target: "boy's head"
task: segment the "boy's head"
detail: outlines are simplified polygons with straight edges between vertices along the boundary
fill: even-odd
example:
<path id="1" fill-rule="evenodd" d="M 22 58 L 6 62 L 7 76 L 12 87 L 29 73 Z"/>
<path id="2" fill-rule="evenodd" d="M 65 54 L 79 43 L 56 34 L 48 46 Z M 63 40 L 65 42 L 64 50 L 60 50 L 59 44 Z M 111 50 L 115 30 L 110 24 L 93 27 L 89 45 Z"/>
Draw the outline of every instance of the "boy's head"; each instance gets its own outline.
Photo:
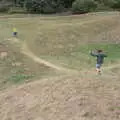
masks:
<path id="1" fill-rule="evenodd" d="M 103 50 L 97 50 L 98 54 L 99 53 L 103 52 Z"/>

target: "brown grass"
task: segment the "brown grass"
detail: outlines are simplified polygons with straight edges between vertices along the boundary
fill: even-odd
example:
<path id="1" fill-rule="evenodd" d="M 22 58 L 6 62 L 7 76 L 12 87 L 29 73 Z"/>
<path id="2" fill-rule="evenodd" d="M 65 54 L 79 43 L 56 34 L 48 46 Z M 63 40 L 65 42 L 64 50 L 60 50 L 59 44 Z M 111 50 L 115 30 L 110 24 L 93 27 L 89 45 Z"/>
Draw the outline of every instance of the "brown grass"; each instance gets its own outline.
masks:
<path id="1" fill-rule="evenodd" d="M 22 42 L 14 43 L 7 44 L 10 52 L 10 61 L 2 61 L 2 65 L 1 69 L 6 68 L 3 76 L 9 75 L 9 71 L 13 70 L 13 67 L 7 67 L 11 64 L 11 59 L 15 58 L 15 62 L 19 62 L 23 65 L 14 69 L 27 68 L 26 74 L 31 73 L 29 74 L 35 73 L 37 80 L 33 82 L 27 81 L 21 86 L 15 85 L 4 90 L 0 92 L 0 116 L 1 120 L 120 120 L 120 79 L 119 75 L 120 71 L 119 64 L 119 57 L 114 58 L 118 61 L 111 65 L 107 67 L 103 68 L 103 72 L 102 75 L 96 75 L 94 68 L 88 69 L 88 64 L 84 65 L 85 66 L 80 72 L 76 68 L 80 66 L 76 61 L 76 57 L 78 57 L 78 54 L 76 54 L 75 59 L 69 59 L 69 54 L 78 49 L 80 45 L 87 48 L 88 43 L 98 43 L 98 46 L 101 42 L 110 44 L 115 42 L 119 44 L 119 28 L 120 24 L 118 18 L 120 18 L 115 12 L 111 14 L 101 15 L 102 14 L 97 14 L 85 16 L 51 17 L 17 18 L 10 18 L 9 25 L 15 23 L 19 31 L 19 40 L 23 40 Z M 34 61 L 34 54 L 36 58 L 43 57 L 48 64 L 50 62 L 56 66 L 62 65 L 62 67 L 67 66 L 66 63 L 73 64 L 75 67 L 75 70 L 71 70 L 68 68 L 64 68 L 70 71 L 59 72 L 44 65 L 39 63 L 39 64 Z M 21 53 L 21 49 L 20 49 L 23 44 L 27 44 L 30 50 L 33 54 L 32 58 L 27 57 Z M 55 55 L 62 56 L 62 55 L 67 56 L 63 59 L 55 59 Z M 85 59 L 81 59 L 81 66 L 86 62 Z M 79 55 L 86 58 L 84 52 Z M 10 32 L 10 28 L 4 28 Z M 3 39 L 5 34 L 5 33 L 1 35 Z M 0 72 L 0 76 L 2 76 L 2 71 Z M 43 75 L 44 79 L 39 77 Z M 110 35 L 115 37 L 111 38 Z"/>

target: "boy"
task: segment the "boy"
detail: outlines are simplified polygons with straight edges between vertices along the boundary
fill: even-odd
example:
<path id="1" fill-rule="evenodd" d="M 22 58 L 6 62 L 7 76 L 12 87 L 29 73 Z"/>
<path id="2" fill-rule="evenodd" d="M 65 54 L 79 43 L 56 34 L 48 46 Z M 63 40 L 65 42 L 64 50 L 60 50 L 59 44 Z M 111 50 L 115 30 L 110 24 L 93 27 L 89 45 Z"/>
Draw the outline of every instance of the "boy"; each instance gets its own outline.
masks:
<path id="1" fill-rule="evenodd" d="M 15 27 L 13 29 L 13 36 L 16 37 L 17 35 L 17 31 Z"/>
<path id="2" fill-rule="evenodd" d="M 104 58 L 108 56 L 104 54 L 102 50 L 97 50 L 97 52 L 95 52 L 91 51 L 90 54 L 95 57 L 97 57 L 97 59 L 96 70 L 98 74 L 101 74 L 101 70 L 100 69 L 104 61 Z"/>

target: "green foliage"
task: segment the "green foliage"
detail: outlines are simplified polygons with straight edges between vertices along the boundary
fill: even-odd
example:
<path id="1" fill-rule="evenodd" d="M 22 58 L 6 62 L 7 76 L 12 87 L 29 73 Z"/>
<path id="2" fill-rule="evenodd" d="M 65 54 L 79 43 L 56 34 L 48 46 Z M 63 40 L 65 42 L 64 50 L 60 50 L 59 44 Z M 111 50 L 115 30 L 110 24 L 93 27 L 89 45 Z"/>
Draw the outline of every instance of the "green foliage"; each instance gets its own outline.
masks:
<path id="1" fill-rule="evenodd" d="M 98 5 L 101 4 L 105 6 L 107 8 L 116 8 L 114 9 L 120 8 L 120 0 L 94 0 L 99 3 L 98 4 Z"/>
<path id="2" fill-rule="evenodd" d="M 23 14 L 21 13 L 26 13 L 25 9 L 24 8 L 16 7 L 11 7 L 10 9 L 9 7 L 8 13 L 12 14 L 16 13 Z"/>
<path id="3" fill-rule="evenodd" d="M 113 10 L 113 8 L 116 9 L 120 9 L 120 0 L 76 0 L 73 4 L 72 8 L 73 12 L 78 13 L 84 13 L 92 11 L 100 11 Z"/>
<path id="4" fill-rule="evenodd" d="M 17 68 L 13 70 L 12 73 L 8 78 L 8 82 L 13 83 L 22 83 L 26 81 L 27 80 L 32 79 L 30 78 L 35 77 L 33 75 L 25 73 L 24 69 L 21 68 L 17 69 Z"/>
<path id="5" fill-rule="evenodd" d="M 9 7 L 13 4 L 10 2 L 6 3 L 2 1 L 0 1 L 0 12 L 5 12 L 9 10 Z"/>
<path id="6" fill-rule="evenodd" d="M 18 74 L 11 76 L 12 77 L 8 80 L 15 82 L 13 83 L 19 83 L 25 81 L 27 79 L 29 79 L 29 76 L 22 74 Z"/>
<path id="7" fill-rule="evenodd" d="M 106 7 L 112 8 L 116 2 L 116 0 L 104 0 L 103 3 Z"/>
<path id="8" fill-rule="evenodd" d="M 119 55 L 120 48 L 120 44 L 88 44 L 87 46 L 85 45 L 84 47 L 84 45 L 79 48 L 78 51 L 79 51 L 87 55 L 88 53 L 88 51 L 99 49 L 102 49 L 108 56 L 108 57 L 107 59 L 108 63 L 114 61 L 116 61 L 120 59 L 120 53 Z"/>
<path id="9" fill-rule="evenodd" d="M 31 11 L 32 9 L 32 0 L 27 0 L 23 3 L 21 3 L 21 6 L 25 6 L 23 7 L 27 9 L 27 11 Z"/>
<path id="10" fill-rule="evenodd" d="M 116 9 L 120 9 L 120 0 L 113 0 L 115 1 L 113 5 L 111 6 Z"/>
<path id="11" fill-rule="evenodd" d="M 99 5 L 98 3 L 96 10 L 97 12 L 102 11 L 109 11 L 114 10 L 109 6 L 104 5 L 106 4 L 101 3 Z"/>
<path id="12" fill-rule="evenodd" d="M 12 3 L 11 7 L 18 7 L 18 6 L 23 8 L 27 8 L 25 9 L 29 12 L 36 13 L 53 13 L 60 12 L 64 11 L 64 8 L 71 8 L 72 4 L 73 1 L 76 1 L 74 0 L 4 0 L 6 4 L 7 3 L 10 2 Z M 17 13 L 17 10 L 16 11 Z"/>
<path id="13" fill-rule="evenodd" d="M 9 82 L 16 83 L 21 83 L 26 81 L 27 80 L 28 80 L 34 76 L 32 75 L 28 75 L 20 71 L 18 72 L 17 72 L 9 77 L 8 80 Z"/>
<path id="14" fill-rule="evenodd" d="M 7 12 L 9 9 L 9 7 L 3 6 L 0 7 L 0 12 Z"/>
<path id="15" fill-rule="evenodd" d="M 120 0 L 4 0 L 4 2 L 1 0 L 0 3 L 0 10 L 1 12 L 8 11 L 9 10 L 10 14 L 11 12 L 14 13 L 20 13 L 20 11 L 18 10 L 11 10 L 8 9 L 12 7 L 16 7 L 25 8 L 22 10 L 26 9 L 28 13 L 51 13 L 64 12 L 64 10 L 70 10 L 71 7 L 73 9 L 71 10 L 75 13 L 84 13 L 92 11 L 101 11 L 115 9 L 120 9 Z"/>
<path id="16" fill-rule="evenodd" d="M 53 13 L 61 11 L 62 8 L 63 10 L 64 6 L 63 6 L 61 1 L 57 1 L 43 0 L 26 0 L 24 4 L 24 6 L 27 10 L 27 11 L 31 12 L 40 13 Z"/>
<path id="17" fill-rule="evenodd" d="M 86 13 L 92 11 L 96 9 L 97 5 L 94 0 L 77 0 L 73 3 L 72 8 L 73 12 L 76 13 Z"/>

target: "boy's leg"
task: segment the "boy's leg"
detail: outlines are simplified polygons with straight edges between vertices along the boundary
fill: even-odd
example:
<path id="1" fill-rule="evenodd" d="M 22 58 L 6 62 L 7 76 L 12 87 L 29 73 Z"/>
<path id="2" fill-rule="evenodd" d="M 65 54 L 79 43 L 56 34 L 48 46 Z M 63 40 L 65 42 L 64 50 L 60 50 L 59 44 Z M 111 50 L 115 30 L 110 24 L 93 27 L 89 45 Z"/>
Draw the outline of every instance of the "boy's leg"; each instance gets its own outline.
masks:
<path id="1" fill-rule="evenodd" d="M 14 31 L 12 34 L 14 38 Z"/>
<path id="2" fill-rule="evenodd" d="M 101 68 L 100 70 L 101 66 L 100 64 L 96 64 L 96 70 L 98 74 L 101 74 Z"/>

